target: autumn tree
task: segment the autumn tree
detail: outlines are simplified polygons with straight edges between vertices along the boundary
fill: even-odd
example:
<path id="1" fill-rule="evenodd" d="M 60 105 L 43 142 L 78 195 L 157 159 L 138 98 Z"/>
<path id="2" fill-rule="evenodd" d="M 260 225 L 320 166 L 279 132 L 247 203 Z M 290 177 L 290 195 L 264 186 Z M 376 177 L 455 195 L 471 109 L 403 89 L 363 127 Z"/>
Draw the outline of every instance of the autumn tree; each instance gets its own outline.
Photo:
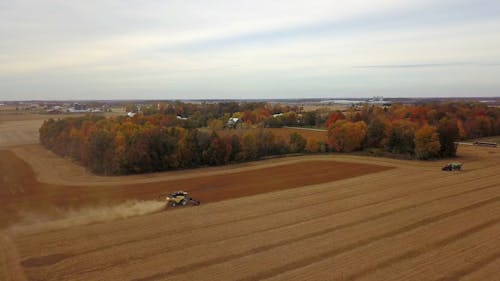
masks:
<path id="1" fill-rule="evenodd" d="M 337 121 L 345 119 L 345 117 L 343 113 L 339 111 L 335 111 L 337 112 L 331 112 L 325 124 L 326 127 L 328 128 Z"/>
<path id="2" fill-rule="evenodd" d="M 289 146 L 286 139 L 282 136 L 279 136 L 279 135 L 275 137 L 275 140 L 272 151 L 272 154 L 278 155 L 285 154 L 289 152 Z"/>
<path id="3" fill-rule="evenodd" d="M 257 154 L 259 157 L 271 154 L 273 154 L 272 150 L 273 150 L 275 143 L 274 144 L 275 138 L 274 134 L 271 131 L 261 128 L 255 132 L 255 137 L 257 148 Z"/>
<path id="4" fill-rule="evenodd" d="M 294 132 L 290 134 L 290 142 L 289 140 L 290 147 L 290 151 L 293 153 L 300 153 L 304 151 L 306 146 L 306 139 L 303 138 L 302 135 L 299 134 L 295 132 Z"/>
<path id="5" fill-rule="evenodd" d="M 223 128 L 224 124 L 222 120 L 218 119 L 212 119 L 208 120 L 207 124 L 210 129 L 214 131 L 221 130 Z"/>
<path id="6" fill-rule="evenodd" d="M 297 125 L 298 116 L 297 115 L 294 111 L 290 111 L 283 114 L 282 119 L 285 125 L 288 126 L 293 126 Z"/>
<path id="7" fill-rule="evenodd" d="M 304 118 L 303 118 L 305 127 L 306 126 L 311 126 L 311 127 L 316 125 L 317 116 L 317 112 L 315 111 L 309 111 L 304 113 Z"/>
<path id="8" fill-rule="evenodd" d="M 321 145 L 319 141 L 315 138 L 310 138 L 308 139 L 307 140 L 306 151 L 312 153 L 316 153 L 320 151 Z"/>
<path id="9" fill-rule="evenodd" d="M 425 125 L 419 129 L 415 133 L 415 154 L 417 158 L 422 159 L 429 159 L 434 158 L 439 156 L 441 146 L 438 134 L 435 126 Z"/>
<path id="10" fill-rule="evenodd" d="M 240 160 L 239 159 L 239 154 L 241 150 L 240 136 L 233 134 L 231 137 L 230 141 L 231 145 L 231 150 L 230 159 L 234 161 Z"/>
<path id="11" fill-rule="evenodd" d="M 256 159 L 258 154 L 256 140 L 255 141 L 255 136 L 250 132 L 246 132 L 242 138 L 241 141 L 241 149 L 238 158 L 242 160 L 251 160 Z"/>
<path id="12" fill-rule="evenodd" d="M 99 174 L 112 175 L 115 171 L 111 168 L 113 167 L 112 162 L 114 158 L 114 134 L 106 130 L 100 130 L 92 133 L 89 140 L 89 145 L 88 149 L 89 153 L 89 168 L 94 172 Z"/>
<path id="13" fill-rule="evenodd" d="M 367 132 L 367 127 L 365 121 L 352 122 L 345 120 L 338 120 L 329 127 L 328 132 L 328 137 L 330 146 L 336 151 L 343 152 L 349 152 L 361 149 L 363 141 L 365 140 Z"/>
<path id="14" fill-rule="evenodd" d="M 439 154 L 443 157 L 451 157 L 456 156 L 457 146 L 455 142 L 459 140 L 459 128 L 456 120 L 451 120 L 445 117 L 439 121 L 437 131 L 439 135 L 440 147 Z"/>
<path id="15" fill-rule="evenodd" d="M 397 120 L 392 123 L 392 132 L 391 136 L 389 140 L 389 148 L 393 153 L 406 154 L 413 154 L 415 149 L 415 142 L 414 144 L 416 126 L 413 122 L 406 120 Z"/>
<path id="16" fill-rule="evenodd" d="M 59 155 L 73 159 L 95 172 L 102 174 L 123 174 L 151 172 L 208 165 L 221 165 L 229 162 L 249 160 L 267 156 L 296 152 L 352 151 L 364 148 L 383 147 L 394 153 L 409 154 L 424 159 L 436 157 L 436 135 L 439 141 L 439 157 L 455 156 L 457 148 L 455 142 L 459 139 L 485 137 L 500 133 L 500 109 L 482 104 L 468 103 L 438 103 L 414 105 L 395 104 L 389 108 L 366 106 L 362 108 L 352 108 L 344 113 L 339 111 L 331 112 L 326 108 L 312 112 L 305 112 L 298 106 L 267 104 L 261 102 L 239 103 L 184 103 L 177 101 L 158 104 L 140 106 L 145 113 L 133 117 L 121 116 L 110 118 L 94 115 L 46 120 L 39 130 L 40 143 Z M 328 123 L 328 142 L 311 139 L 306 141 L 296 132 L 288 137 L 273 133 L 264 127 L 301 124 L 308 125 Z M 231 135 L 221 131 L 221 120 L 226 120 L 230 116 L 242 118 L 248 123 L 248 127 L 261 127 L 260 131 L 248 130 L 241 136 L 237 130 Z M 284 113 L 274 119 L 271 114 Z M 176 116 L 189 117 L 185 121 Z M 208 125 L 213 131 L 204 129 Z"/>
<path id="17" fill-rule="evenodd" d="M 372 119 L 367 128 L 367 135 L 366 146 L 372 148 L 382 148 L 388 145 L 391 134 L 391 125 L 389 121 L 382 117 L 376 117 Z"/>

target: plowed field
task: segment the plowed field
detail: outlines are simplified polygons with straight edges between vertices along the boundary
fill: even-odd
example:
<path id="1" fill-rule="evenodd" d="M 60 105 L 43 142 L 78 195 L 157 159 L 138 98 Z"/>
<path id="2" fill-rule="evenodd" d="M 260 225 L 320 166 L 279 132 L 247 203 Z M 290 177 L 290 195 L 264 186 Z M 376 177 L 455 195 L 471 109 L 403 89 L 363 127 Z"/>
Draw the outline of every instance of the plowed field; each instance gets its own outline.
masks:
<path id="1" fill-rule="evenodd" d="M 459 147 L 459 160 L 465 164 L 462 172 L 442 172 L 439 167 L 447 161 L 427 162 L 401 161 L 378 158 L 327 155 L 275 159 L 233 166 L 129 177 L 102 178 L 90 175 L 65 159 L 59 159 L 36 145 L 24 145 L 15 147 L 6 146 L 1 153 L 2 184 L 1 189 L 2 213 L 11 212 L 13 218 L 3 216 L 5 226 L 0 236 L 0 280 L 420 280 L 500 280 L 500 149 L 468 146 Z M 189 190 L 204 203 L 200 206 L 161 211 L 152 202 L 142 201 L 171 186 Z M 20 209 L 44 215 L 27 221 Z"/>

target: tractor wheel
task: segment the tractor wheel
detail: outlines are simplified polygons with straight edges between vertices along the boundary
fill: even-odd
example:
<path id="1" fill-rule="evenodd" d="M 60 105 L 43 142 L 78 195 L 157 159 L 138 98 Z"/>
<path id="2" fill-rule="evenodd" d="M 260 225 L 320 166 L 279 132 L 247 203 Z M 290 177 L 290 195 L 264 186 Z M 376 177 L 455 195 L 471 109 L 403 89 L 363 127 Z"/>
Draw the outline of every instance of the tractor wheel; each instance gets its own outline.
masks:
<path id="1" fill-rule="evenodd" d="M 182 200 L 181 203 L 182 206 L 185 206 L 186 204 L 186 200 Z"/>
<path id="2" fill-rule="evenodd" d="M 175 201 L 174 203 L 173 201 L 170 205 L 173 207 L 177 206 L 176 205 Z"/>

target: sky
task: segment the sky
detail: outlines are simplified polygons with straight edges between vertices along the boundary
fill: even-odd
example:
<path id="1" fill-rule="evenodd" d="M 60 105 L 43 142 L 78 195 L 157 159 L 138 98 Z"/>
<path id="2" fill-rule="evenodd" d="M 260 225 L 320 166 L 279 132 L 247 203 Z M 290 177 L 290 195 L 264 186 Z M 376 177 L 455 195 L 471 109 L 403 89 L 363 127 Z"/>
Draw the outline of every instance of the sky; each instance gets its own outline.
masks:
<path id="1" fill-rule="evenodd" d="M 500 97 L 500 1 L 495 0 L 291 0 L 100 0 L 0 0 L 0 100 L 162 99 L 203 99 L 354 98 L 378 96 L 391 97 Z"/>

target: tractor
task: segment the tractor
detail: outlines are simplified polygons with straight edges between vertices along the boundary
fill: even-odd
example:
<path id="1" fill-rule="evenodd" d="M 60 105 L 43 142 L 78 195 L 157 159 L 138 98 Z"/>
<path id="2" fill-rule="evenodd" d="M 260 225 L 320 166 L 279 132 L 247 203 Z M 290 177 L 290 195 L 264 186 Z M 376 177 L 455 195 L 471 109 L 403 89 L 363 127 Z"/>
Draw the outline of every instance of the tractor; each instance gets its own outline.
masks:
<path id="1" fill-rule="evenodd" d="M 442 171 L 460 171 L 462 167 L 462 163 L 449 163 L 442 167 Z"/>
<path id="2" fill-rule="evenodd" d="M 160 199 L 167 202 L 167 206 L 174 207 L 181 205 L 182 206 L 189 204 L 196 205 L 194 206 L 200 205 L 200 201 L 198 201 L 190 197 L 188 193 L 184 191 L 178 191 L 168 194 L 163 194 L 159 196 Z"/>

